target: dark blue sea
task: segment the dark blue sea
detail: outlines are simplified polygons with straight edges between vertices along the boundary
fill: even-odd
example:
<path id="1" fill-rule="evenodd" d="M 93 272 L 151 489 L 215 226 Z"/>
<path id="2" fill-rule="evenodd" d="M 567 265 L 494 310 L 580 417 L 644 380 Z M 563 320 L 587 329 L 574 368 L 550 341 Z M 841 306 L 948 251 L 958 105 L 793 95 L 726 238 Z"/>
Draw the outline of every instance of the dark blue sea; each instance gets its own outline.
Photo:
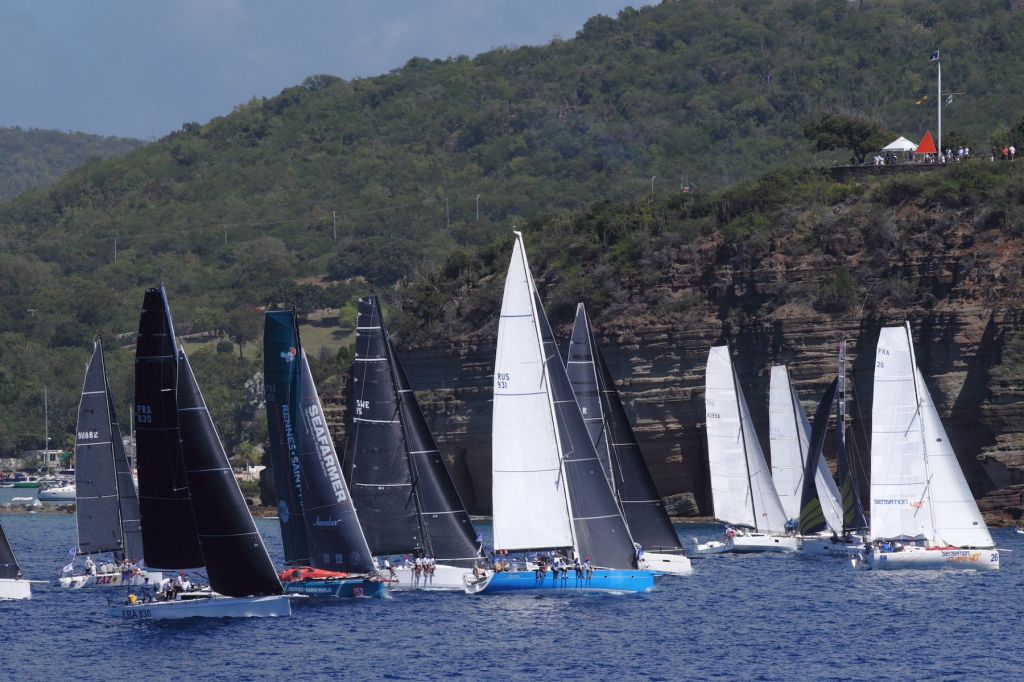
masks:
<path id="1" fill-rule="evenodd" d="M 290 619 L 197 620 L 181 623 L 126 623 L 106 615 L 107 590 L 63 591 L 54 585 L 34 585 L 32 601 L 0 603 L 0 680 L 73 679 L 131 680 L 422 679 L 459 678 L 480 680 L 731 679 L 804 680 L 841 679 L 1024 680 L 1021 646 L 1024 641 L 1024 536 L 1002 529 L 993 534 L 1004 551 L 1000 573 L 946 572 L 855 572 L 842 560 L 763 555 L 712 557 L 696 561 L 693 577 L 668 579 L 650 595 L 477 596 L 449 593 L 395 593 L 387 600 L 364 599 L 296 606 Z M 26 574 L 33 579 L 53 579 L 75 538 L 74 515 L 4 514 L 1 518 Z M 274 559 L 282 560 L 277 521 L 258 522 Z M 710 538 L 721 533 L 717 525 L 679 525 L 680 535 Z"/>

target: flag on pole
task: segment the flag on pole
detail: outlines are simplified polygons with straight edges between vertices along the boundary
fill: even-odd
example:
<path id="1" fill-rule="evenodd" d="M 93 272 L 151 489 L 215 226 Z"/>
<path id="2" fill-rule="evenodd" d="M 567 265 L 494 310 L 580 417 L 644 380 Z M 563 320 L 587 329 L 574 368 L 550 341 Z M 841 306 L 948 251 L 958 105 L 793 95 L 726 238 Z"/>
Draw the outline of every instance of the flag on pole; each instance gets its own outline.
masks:
<path id="1" fill-rule="evenodd" d="M 69 556 L 70 556 L 74 557 L 76 553 L 76 548 L 72 546 L 73 547 L 69 547 L 68 552 Z"/>
<path id="2" fill-rule="evenodd" d="M 940 52 L 937 50 L 931 54 L 929 61 L 939 61 L 940 57 Z"/>
<path id="3" fill-rule="evenodd" d="M 72 573 L 74 569 L 74 562 L 72 562 L 62 568 L 62 573 Z"/>
<path id="4" fill-rule="evenodd" d="M 947 98 L 947 99 L 945 103 L 947 105 L 949 105 L 953 103 L 953 96 L 951 93 Z"/>
<path id="5" fill-rule="evenodd" d="M 928 99 L 928 95 L 924 95 L 923 97 L 916 101 L 916 105 L 921 105 L 925 103 Z"/>

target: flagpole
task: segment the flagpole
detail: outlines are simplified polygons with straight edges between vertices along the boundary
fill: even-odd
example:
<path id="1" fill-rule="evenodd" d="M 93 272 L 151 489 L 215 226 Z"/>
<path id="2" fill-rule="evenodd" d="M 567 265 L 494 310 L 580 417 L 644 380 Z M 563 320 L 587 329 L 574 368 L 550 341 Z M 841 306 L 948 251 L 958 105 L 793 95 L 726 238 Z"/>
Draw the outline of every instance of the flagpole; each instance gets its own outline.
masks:
<path id="1" fill-rule="evenodd" d="M 942 103 L 941 80 L 941 60 L 937 59 L 938 74 L 937 79 L 937 89 L 938 129 L 937 146 L 939 155 L 943 153 L 942 140 Z"/>

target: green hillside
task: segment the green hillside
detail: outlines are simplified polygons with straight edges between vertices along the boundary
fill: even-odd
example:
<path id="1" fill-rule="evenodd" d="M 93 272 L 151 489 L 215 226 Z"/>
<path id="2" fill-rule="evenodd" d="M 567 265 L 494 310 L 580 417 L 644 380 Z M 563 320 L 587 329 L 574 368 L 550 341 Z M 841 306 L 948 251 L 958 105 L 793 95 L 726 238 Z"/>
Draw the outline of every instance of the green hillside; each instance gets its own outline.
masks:
<path id="1" fill-rule="evenodd" d="M 70 170 L 93 158 L 102 159 L 124 154 L 146 144 L 140 140 L 92 135 L 83 133 L 33 129 L 26 130 L 15 127 L 0 127 L 0 201 L 4 201 L 30 190 L 43 188 L 51 185 Z"/>
<path id="2" fill-rule="evenodd" d="M 849 158 L 847 151 L 815 152 L 803 133 L 808 121 L 825 111 L 866 117 L 882 129 L 914 137 L 932 125 L 935 108 L 915 105 L 935 84 L 929 52 L 941 48 L 946 87 L 960 93 L 944 114 L 945 133 L 985 149 L 992 135 L 1008 138 L 1024 105 L 1024 16 L 1005 2 L 750 1 L 669 3 L 590 20 L 574 39 L 445 60 L 414 59 L 391 74 L 348 82 L 328 75 L 314 76 L 270 99 L 255 99 L 206 124 L 186 123 L 181 130 L 122 157 L 87 162 L 50 187 L 0 205 L 0 452 L 40 443 L 41 385 L 49 385 L 57 431 L 70 434 L 89 338 L 100 332 L 112 347 L 135 328 L 143 288 L 164 280 L 180 333 L 219 331 L 244 346 L 207 351 L 209 380 L 201 358 L 194 364 L 202 382 L 231 445 L 246 437 L 254 412 L 239 399 L 258 352 L 259 306 L 293 302 L 303 311 L 340 308 L 371 289 L 404 308 L 391 317 L 400 325 L 444 322 L 448 329 L 469 329 L 449 286 L 422 283 L 492 272 L 510 225 L 584 225 L 586 249 L 566 252 L 560 277 L 566 300 L 597 288 L 597 301 L 614 307 L 625 295 L 614 278 L 643 277 L 645 243 L 625 238 L 683 199 L 678 190 L 682 178 L 726 206 L 762 191 L 778 193 L 773 210 L 784 211 L 793 187 L 814 187 L 805 176 L 771 175 L 767 187 L 726 189 L 782 166 L 806 167 Z M 130 352 L 111 362 L 120 394 L 127 402 Z M 714 228 L 759 234 L 762 217 Z M 615 267 L 596 283 L 591 258 Z M 715 237 L 701 228 L 685 227 L 695 240 Z"/>

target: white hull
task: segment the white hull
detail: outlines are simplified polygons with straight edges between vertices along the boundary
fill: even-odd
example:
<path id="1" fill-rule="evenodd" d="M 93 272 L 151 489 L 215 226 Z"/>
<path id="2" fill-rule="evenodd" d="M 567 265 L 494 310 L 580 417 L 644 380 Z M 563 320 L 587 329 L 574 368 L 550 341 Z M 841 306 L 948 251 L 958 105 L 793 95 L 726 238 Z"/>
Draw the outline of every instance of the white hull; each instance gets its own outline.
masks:
<path id="1" fill-rule="evenodd" d="M 882 552 L 876 548 L 851 560 L 853 567 L 862 570 L 899 570 L 903 569 L 932 570 L 966 570 L 999 571 L 999 551 L 995 549 L 927 549 L 919 547 L 908 547 L 899 552 Z"/>
<path id="2" fill-rule="evenodd" d="M 790 553 L 798 551 L 799 547 L 799 538 L 792 536 L 780 536 L 755 533 L 750 533 L 727 538 L 723 541 L 712 541 L 705 543 L 698 543 L 695 538 L 691 540 L 687 550 L 690 557 L 698 557 L 712 554 L 729 553 L 760 553 L 767 552 Z"/>
<path id="3" fill-rule="evenodd" d="M 464 580 L 468 575 L 468 579 L 473 579 L 472 569 L 463 568 L 439 564 L 434 567 L 434 575 L 416 577 L 413 568 L 409 566 L 394 567 L 395 577 L 387 581 L 388 590 L 416 590 L 439 591 L 449 590 L 464 591 L 465 585 Z M 384 570 L 384 578 L 389 578 Z"/>
<path id="4" fill-rule="evenodd" d="M 13 600 L 26 600 L 31 599 L 31 585 L 28 580 L 20 579 L 0 579 L 0 601 Z"/>
<path id="5" fill-rule="evenodd" d="M 678 554 L 672 554 L 645 552 L 644 559 L 646 566 L 640 567 L 660 574 L 684 576 L 692 575 L 693 571 L 691 562 L 686 556 Z"/>
<path id="6" fill-rule="evenodd" d="M 290 597 L 286 595 L 235 598 L 215 595 L 211 596 L 172 601 L 126 604 L 110 608 L 109 614 L 127 621 L 142 620 L 176 620 L 190 618 L 285 617 L 291 615 Z"/>
<path id="7" fill-rule="evenodd" d="M 65 589 L 80 589 L 88 587 L 100 587 L 98 588 L 129 586 L 140 587 L 145 584 L 145 579 L 148 575 L 151 586 L 158 587 L 163 577 L 161 572 L 149 572 L 141 571 L 130 576 L 126 582 L 123 578 L 122 573 L 118 572 L 108 573 L 100 573 L 93 575 L 74 575 L 59 578 L 60 586 Z"/>
<path id="8" fill-rule="evenodd" d="M 46 489 L 38 491 L 36 495 L 37 499 L 41 502 L 65 502 L 74 503 L 76 500 L 76 490 L 74 485 Z"/>
<path id="9" fill-rule="evenodd" d="M 830 536 L 812 536 L 801 538 L 800 554 L 811 556 L 818 556 L 848 558 L 860 555 L 866 547 L 861 539 L 857 538 L 852 542 L 833 541 Z"/>

